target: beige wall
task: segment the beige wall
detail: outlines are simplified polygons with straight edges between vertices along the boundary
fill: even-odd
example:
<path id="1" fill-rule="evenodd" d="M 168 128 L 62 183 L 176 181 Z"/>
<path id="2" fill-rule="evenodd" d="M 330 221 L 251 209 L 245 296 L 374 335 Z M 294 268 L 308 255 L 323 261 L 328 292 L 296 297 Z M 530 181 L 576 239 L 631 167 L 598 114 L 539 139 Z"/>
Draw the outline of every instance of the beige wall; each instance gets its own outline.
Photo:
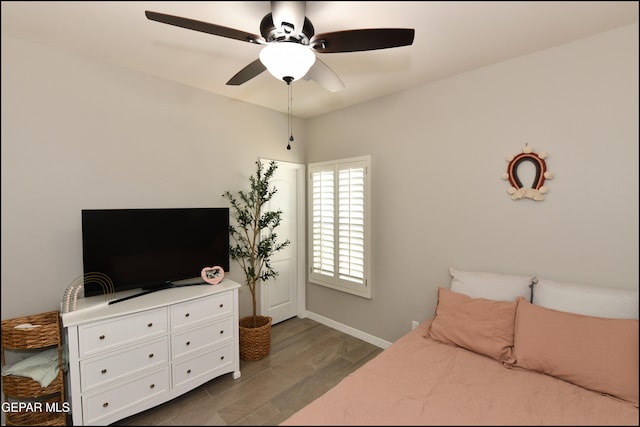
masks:
<path id="1" fill-rule="evenodd" d="M 437 286 L 449 284 L 448 267 L 544 276 L 562 280 L 638 289 L 638 25 L 505 62 L 309 120 L 296 120 L 296 146 L 286 152 L 286 115 L 13 38 L 2 36 L 2 319 L 55 309 L 66 286 L 81 274 L 80 209 L 110 207 L 218 206 L 224 189 L 243 188 L 257 158 L 263 157 L 301 163 L 371 154 L 373 167 L 373 300 L 368 300 L 310 284 L 306 285 L 308 310 L 390 342 L 408 331 L 411 319 L 421 320 L 433 314 Z M 546 162 L 557 177 L 548 182 L 549 193 L 545 202 L 511 201 L 501 175 L 506 169 L 506 156 L 518 153 L 525 144 L 550 154 Z"/>
<path id="2" fill-rule="evenodd" d="M 297 163 L 304 163 L 305 121 L 294 120 L 296 142 L 292 151 L 287 151 L 287 116 L 283 114 L 159 79 L 155 77 L 89 60 L 64 52 L 3 35 L 2 40 L 2 319 L 58 309 L 65 287 L 82 274 L 80 214 L 82 208 L 203 207 L 229 206 L 221 196 L 224 190 L 248 189 L 248 178 L 255 168 L 254 162 L 262 157 Z M 249 291 L 241 288 L 241 314 L 251 312 Z M 230 278 L 242 281 L 239 268 L 231 264 Z"/>
<path id="3" fill-rule="evenodd" d="M 534 275 L 565 281 L 638 289 L 638 24 L 530 55 L 528 55 L 310 120 L 308 125 L 309 147 L 306 161 L 312 162 L 370 154 L 372 158 L 372 180 L 373 300 L 368 300 L 312 284 L 307 285 L 307 310 L 391 342 L 409 330 L 412 319 L 423 320 L 434 313 L 438 285 L 449 285 L 448 268 Z M 543 202 L 528 200 L 512 201 L 507 193 L 509 185 L 500 178 L 507 166 L 506 157 L 520 153 L 526 142 L 537 152 L 548 151 L 547 166 L 556 176 L 547 182 L 548 194 Z"/>

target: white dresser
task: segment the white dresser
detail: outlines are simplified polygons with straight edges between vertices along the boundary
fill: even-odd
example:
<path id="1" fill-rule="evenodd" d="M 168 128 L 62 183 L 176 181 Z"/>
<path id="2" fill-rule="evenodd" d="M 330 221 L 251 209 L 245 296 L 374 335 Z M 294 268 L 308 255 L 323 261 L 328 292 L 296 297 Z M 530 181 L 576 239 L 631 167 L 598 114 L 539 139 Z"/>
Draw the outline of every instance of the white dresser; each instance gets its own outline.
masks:
<path id="1" fill-rule="evenodd" d="M 170 400 L 220 375 L 232 373 L 234 379 L 240 378 L 238 335 L 238 283 L 225 279 L 217 285 L 200 285 L 167 289 L 108 305 L 103 296 L 78 299 L 78 310 L 61 314 L 69 357 L 69 397 L 74 425 L 106 425 Z M 137 292 L 131 291 L 116 296 L 125 297 Z"/>

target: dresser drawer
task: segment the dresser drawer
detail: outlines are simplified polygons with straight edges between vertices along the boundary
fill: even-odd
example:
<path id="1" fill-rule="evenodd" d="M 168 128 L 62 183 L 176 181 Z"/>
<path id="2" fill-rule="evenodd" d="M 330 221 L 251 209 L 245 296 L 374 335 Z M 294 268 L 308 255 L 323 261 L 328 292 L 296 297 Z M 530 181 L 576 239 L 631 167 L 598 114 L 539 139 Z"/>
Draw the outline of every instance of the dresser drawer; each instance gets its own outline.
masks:
<path id="1" fill-rule="evenodd" d="M 233 295 L 228 292 L 174 305 L 170 307 L 171 329 L 175 331 L 186 327 L 191 326 L 203 321 L 230 315 L 233 313 Z"/>
<path id="2" fill-rule="evenodd" d="M 220 321 L 173 335 L 172 338 L 172 358 L 174 359 L 210 346 L 213 346 L 226 340 L 230 340 L 233 335 L 233 318 L 229 317 Z"/>
<path id="3" fill-rule="evenodd" d="M 233 345 L 230 343 L 225 346 L 200 355 L 190 359 L 174 364 L 173 375 L 173 387 L 180 387 L 191 381 L 195 381 L 204 376 L 206 376 L 213 371 L 220 369 L 227 365 L 231 365 L 234 359 L 233 354 Z"/>
<path id="4" fill-rule="evenodd" d="M 167 334 L 168 330 L 166 308 L 159 308 L 134 314 L 123 316 L 113 320 L 92 323 L 85 325 L 79 327 L 79 349 L 80 357 L 96 354 L 100 354 L 108 350 L 114 349 L 120 346 L 128 344 L 134 344 L 139 340 Z"/>
<path id="5" fill-rule="evenodd" d="M 116 353 L 111 353 L 102 357 L 96 357 L 84 360 L 80 362 L 81 377 L 82 381 L 81 386 L 83 391 L 89 391 L 113 381 L 131 376 L 143 370 L 168 363 L 169 357 L 168 337 L 164 337 L 154 341 L 135 346 L 131 346 L 126 349 Z"/>
<path id="6" fill-rule="evenodd" d="M 153 398 L 169 391 L 170 381 L 170 374 L 169 367 L 165 366 L 163 369 L 153 372 L 112 389 L 100 393 L 84 395 L 82 398 L 83 411 L 85 424 L 101 424 L 100 420 L 113 414 L 123 409 Z"/>

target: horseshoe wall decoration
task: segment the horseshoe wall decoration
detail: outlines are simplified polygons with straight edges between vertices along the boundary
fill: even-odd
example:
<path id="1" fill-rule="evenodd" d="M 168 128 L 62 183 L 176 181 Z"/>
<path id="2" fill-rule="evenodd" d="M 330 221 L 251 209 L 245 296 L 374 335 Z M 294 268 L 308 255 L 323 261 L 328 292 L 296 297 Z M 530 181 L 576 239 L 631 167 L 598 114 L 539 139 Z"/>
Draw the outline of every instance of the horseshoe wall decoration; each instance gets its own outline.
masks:
<path id="1" fill-rule="evenodd" d="M 507 192 L 511 195 L 512 200 L 517 200 L 523 198 L 529 198 L 538 201 L 544 200 L 544 194 L 549 191 L 544 185 L 545 179 L 553 179 L 553 173 L 547 170 L 545 159 L 549 155 L 544 152 L 537 154 L 526 143 L 525 146 L 520 154 L 513 156 L 509 156 L 505 159 L 508 163 L 507 171 L 502 175 L 502 179 L 508 180 L 511 185 Z M 524 162 L 531 162 L 535 168 L 535 176 L 530 188 L 523 185 L 518 175 L 518 167 Z"/>

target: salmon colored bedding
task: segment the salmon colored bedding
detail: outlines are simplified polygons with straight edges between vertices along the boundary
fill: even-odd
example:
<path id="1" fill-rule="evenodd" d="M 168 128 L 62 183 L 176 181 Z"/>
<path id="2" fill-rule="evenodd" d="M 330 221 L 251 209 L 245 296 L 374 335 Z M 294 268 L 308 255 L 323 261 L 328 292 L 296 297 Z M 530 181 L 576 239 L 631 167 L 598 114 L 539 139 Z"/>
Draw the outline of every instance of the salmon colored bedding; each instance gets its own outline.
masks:
<path id="1" fill-rule="evenodd" d="M 495 359 L 458 347 L 441 343 L 424 337 L 429 329 L 430 321 L 426 321 L 413 331 L 398 340 L 375 358 L 344 379 L 331 390 L 286 420 L 280 425 L 495 425 L 639 425 L 638 407 L 628 402 L 589 390 L 546 374 L 519 369 L 508 369 Z"/>

